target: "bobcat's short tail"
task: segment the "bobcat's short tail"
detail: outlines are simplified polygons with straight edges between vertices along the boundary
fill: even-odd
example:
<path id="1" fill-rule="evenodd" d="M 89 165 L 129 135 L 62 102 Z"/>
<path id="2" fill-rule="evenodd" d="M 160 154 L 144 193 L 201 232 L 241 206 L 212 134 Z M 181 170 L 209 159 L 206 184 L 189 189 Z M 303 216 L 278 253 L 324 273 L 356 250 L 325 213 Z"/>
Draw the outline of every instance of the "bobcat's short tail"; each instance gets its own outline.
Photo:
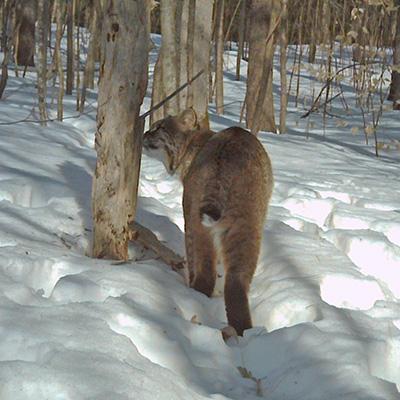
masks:
<path id="1" fill-rule="evenodd" d="M 201 200 L 200 207 L 200 218 L 202 222 L 203 226 L 210 228 L 217 224 L 223 215 L 224 205 L 226 204 L 226 200 L 227 194 L 223 186 L 219 183 L 218 176 L 212 180 L 206 185 L 205 192 Z"/>
<path id="2" fill-rule="evenodd" d="M 222 212 L 220 207 L 216 204 L 212 202 L 204 202 L 204 203 L 200 208 L 200 216 L 203 226 L 208 227 L 213 227 L 220 219 L 222 215 Z"/>

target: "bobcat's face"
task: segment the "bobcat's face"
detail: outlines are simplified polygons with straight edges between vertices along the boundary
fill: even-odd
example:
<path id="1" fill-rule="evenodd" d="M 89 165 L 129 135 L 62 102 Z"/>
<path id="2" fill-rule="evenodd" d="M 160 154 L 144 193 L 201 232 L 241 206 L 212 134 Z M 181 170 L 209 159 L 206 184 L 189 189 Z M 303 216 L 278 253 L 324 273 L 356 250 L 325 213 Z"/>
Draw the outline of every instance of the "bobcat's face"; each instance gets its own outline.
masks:
<path id="1" fill-rule="evenodd" d="M 143 149 L 145 154 L 162 162 L 169 173 L 173 172 L 172 171 L 172 162 L 170 155 L 171 151 L 170 150 L 172 142 L 171 138 L 168 132 L 162 124 L 162 120 L 154 124 L 149 131 L 144 134 L 143 141 Z"/>
<path id="2" fill-rule="evenodd" d="M 163 163 L 167 171 L 171 175 L 175 173 L 180 164 L 183 155 L 185 151 L 190 129 L 193 126 L 188 126 L 187 119 L 182 118 L 182 114 L 181 116 L 173 117 L 169 116 L 153 124 L 150 130 L 145 133 L 143 139 L 143 145 L 144 153 L 149 156 L 157 159 Z"/>

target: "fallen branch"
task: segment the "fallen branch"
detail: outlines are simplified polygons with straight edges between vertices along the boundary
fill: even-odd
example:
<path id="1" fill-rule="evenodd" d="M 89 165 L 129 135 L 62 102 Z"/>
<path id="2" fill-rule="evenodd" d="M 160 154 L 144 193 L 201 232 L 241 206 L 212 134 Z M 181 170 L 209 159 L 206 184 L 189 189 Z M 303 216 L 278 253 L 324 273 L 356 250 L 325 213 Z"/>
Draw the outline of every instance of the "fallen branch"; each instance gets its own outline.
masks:
<path id="1" fill-rule="evenodd" d="M 153 251 L 157 256 L 161 260 L 168 265 L 175 271 L 180 272 L 184 269 L 185 263 L 184 258 L 177 254 L 161 242 L 152 231 L 145 227 L 134 221 L 128 225 L 131 232 L 131 240 L 136 241 L 145 247 Z"/>

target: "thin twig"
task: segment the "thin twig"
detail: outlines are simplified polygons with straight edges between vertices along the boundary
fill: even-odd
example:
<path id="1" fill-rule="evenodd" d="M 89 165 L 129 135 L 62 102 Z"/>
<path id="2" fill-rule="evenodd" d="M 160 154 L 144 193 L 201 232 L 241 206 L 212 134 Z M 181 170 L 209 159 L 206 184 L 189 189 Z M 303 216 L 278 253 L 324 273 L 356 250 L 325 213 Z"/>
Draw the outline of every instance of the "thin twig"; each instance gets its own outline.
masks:
<path id="1" fill-rule="evenodd" d="M 369 61 L 371 62 L 363 63 L 354 63 L 346 66 L 340 69 L 330 78 L 329 78 L 321 89 L 313 104 L 309 110 L 299 118 L 304 118 L 308 117 L 311 113 L 317 110 L 318 108 L 317 104 L 322 95 L 324 91 L 337 76 L 346 69 L 353 68 L 367 64 L 377 64 L 381 62 L 379 61 Z"/>
<path id="2" fill-rule="evenodd" d="M 141 118 L 145 118 L 161 107 L 167 102 L 174 97 L 184 89 L 191 84 L 199 77 L 204 73 L 204 69 L 200 71 L 196 74 L 196 75 L 169 95 L 159 103 L 152 107 L 146 112 L 139 117 Z"/>

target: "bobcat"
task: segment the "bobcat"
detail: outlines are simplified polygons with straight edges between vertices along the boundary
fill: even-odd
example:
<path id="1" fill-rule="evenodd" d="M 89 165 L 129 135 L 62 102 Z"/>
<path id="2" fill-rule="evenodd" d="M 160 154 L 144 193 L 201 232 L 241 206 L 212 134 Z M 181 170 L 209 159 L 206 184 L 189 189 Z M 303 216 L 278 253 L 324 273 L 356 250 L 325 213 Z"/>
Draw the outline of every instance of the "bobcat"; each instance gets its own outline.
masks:
<path id="1" fill-rule="evenodd" d="M 183 183 L 183 205 L 185 224 L 185 242 L 190 286 L 208 296 L 212 295 L 216 280 L 216 264 L 219 258 L 224 265 L 225 273 L 224 296 L 228 322 L 236 331 L 238 335 L 243 335 L 243 331 L 252 327 L 251 317 L 248 302 L 248 291 L 257 263 L 266 213 L 273 186 L 272 168 L 269 157 L 256 137 L 240 127 L 231 127 L 217 133 L 201 127 L 193 109 L 187 109 L 177 116 L 169 116 L 155 123 L 149 131 L 144 134 L 143 146 L 145 153 L 162 161 L 167 171 L 171 174 L 178 172 Z"/>

